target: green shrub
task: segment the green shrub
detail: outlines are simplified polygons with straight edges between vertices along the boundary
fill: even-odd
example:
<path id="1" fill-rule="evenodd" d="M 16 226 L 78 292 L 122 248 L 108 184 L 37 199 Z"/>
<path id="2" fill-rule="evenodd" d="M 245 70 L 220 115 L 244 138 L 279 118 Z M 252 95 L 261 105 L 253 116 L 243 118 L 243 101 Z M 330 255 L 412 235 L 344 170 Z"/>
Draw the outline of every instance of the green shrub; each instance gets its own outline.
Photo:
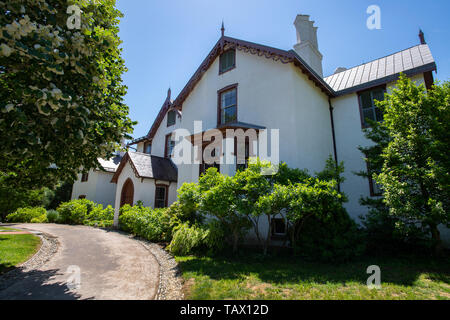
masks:
<path id="1" fill-rule="evenodd" d="M 57 223 L 59 220 L 59 215 L 58 211 L 54 210 L 48 210 L 47 213 L 47 219 L 49 223 Z"/>
<path id="2" fill-rule="evenodd" d="M 351 260 L 364 253 L 365 245 L 363 235 L 357 225 L 350 217 L 343 208 L 333 214 L 329 219 L 323 220 L 314 216 L 307 219 L 303 225 L 298 236 L 295 249 L 296 254 L 308 259 L 317 261 L 341 263 Z"/>
<path id="3" fill-rule="evenodd" d="M 17 209 L 14 213 L 9 214 L 6 218 L 8 222 L 23 223 L 43 223 L 47 221 L 46 211 L 45 208 L 41 207 L 36 207 L 34 208 L 21 208 Z"/>
<path id="4" fill-rule="evenodd" d="M 167 209 L 155 209 L 138 206 L 133 207 L 126 205 L 120 209 L 119 222 L 119 227 L 123 230 L 151 241 L 159 242 L 164 241 L 170 241 L 171 235 L 172 234 L 171 229 L 172 229 L 169 215 L 167 213 Z"/>
<path id="5" fill-rule="evenodd" d="M 187 223 L 185 223 L 178 226 L 174 232 L 173 238 L 168 248 L 171 253 L 175 255 L 185 255 L 192 254 L 195 250 L 200 248 L 205 242 L 205 240 L 208 236 L 209 231 L 201 228 L 195 225 L 190 227 Z"/>
<path id="6" fill-rule="evenodd" d="M 207 230 L 208 232 L 204 240 L 204 244 L 208 250 L 208 253 L 212 254 L 217 253 L 221 251 L 225 248 L 226 241 L 226 236 L 227 232 L 225 227 L 219 220 L 213 219 L 208 222 L 203 228 Z"/>
<path id="7" fill-rule="evenodd" d="M 83 224 L 86 218 L 90 213 L 97 205 L 93 202 L 89 200 L 85 199 L 79 199 L 63 203 L 57 208 L 60 218 L 61 223 L 72 224 Z"/>
<path id="8" fill-rule="evenodd" d="M 95 206 L 94 206 L 92 210 L 86 217 L 87 220 L 92 221 L 114 220 L 114 210 L 113 206 L 108 205 L 104 210 L 102 205 L 100 204 Z"/>

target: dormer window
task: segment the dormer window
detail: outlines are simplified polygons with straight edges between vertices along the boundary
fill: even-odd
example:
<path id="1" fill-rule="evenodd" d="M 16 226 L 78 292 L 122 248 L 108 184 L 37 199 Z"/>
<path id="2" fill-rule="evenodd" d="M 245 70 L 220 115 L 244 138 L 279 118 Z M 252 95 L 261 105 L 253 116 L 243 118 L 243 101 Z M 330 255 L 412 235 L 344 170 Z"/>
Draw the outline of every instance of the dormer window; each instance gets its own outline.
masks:
<path id="1" fill-rule="evenodd" d="M 172 110 L 167 113 L 167 127 L 174 125 L 176 122 L 176 111 L 174 110 Z"/>
<path id="2" fill-rule="evenodd" d="M 165 150 L 164 157 L 167 158 L 171 158 L 172 156 L 173 151 L 175 146 L 175 142 L 176 141 L 172 140 L 172 133 L 166 135 L 165 144 Z"/>
<path id="3" fill-rule="evenodd" d="M 229 49 L 221 54 L 219 60 L 219 74 L 225 73 L 226 72 L 234 68 L 235 68 L 235 50 L 233 49 Z"/>
<path id="4" fill-rule="evenodd" d="M 144 145 L 144 153 L 149 154 L 151 154 L 151 149 L 152 145 L 151 142 L 145 142 Z"/>

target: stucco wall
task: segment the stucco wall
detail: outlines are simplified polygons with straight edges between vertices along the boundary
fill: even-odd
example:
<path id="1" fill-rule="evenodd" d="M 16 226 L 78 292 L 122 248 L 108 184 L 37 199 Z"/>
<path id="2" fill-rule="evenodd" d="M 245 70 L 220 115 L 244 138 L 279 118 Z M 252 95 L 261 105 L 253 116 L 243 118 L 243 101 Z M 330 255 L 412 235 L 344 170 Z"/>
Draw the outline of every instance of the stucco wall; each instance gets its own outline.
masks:
<path id="1" fill-rule="evenodd" d="M 90 170 L 89 172 L 88 181 L 84 182 L 81 182 L 81 174 L 78 175 L 78 179 L 74 182 L 71 199 L 78 199 L 80 195 L 85 195 L 87 199 L 103 205 L 105 207 L 109 205 L 114 206 L 115 201 L 116 185 L 110 182 L 113 175 L 112 173 L 108 173 L 95 170 Z"/>
<path id="2" fill-rule="evenodd" d="M 323 93 L 299 70 L 291 64 L 285 64 L 237 50 L 236 55 L 236 68 L 221 75 L 217 74 L 219 66 L 217 58 L 183 103 L 183 113 L 181 127 L 193 132 L 195 121 L 202 120 L 204 130 L 215 128 L 217 124 L 217 91 L 229 85 L 238 83 L 237 95 L 238 103 L 238 121 L 263 126 L 269 129 L 279 129 L 280 143 L 279 150 L 280 160 L 286 162 L 289 166 L 308 169 L 312 172 L 320 170 L 324 167 L 326 158 L 332 153 L 331 127 L 328 106 L 327 96 Z M 185 182 L 193 182 L 198 181 L 198 165 L 180 165 L 178 172 L 178 187 Z M 233 170 L 222 166 L 222 173 L 233 174 Z"/>

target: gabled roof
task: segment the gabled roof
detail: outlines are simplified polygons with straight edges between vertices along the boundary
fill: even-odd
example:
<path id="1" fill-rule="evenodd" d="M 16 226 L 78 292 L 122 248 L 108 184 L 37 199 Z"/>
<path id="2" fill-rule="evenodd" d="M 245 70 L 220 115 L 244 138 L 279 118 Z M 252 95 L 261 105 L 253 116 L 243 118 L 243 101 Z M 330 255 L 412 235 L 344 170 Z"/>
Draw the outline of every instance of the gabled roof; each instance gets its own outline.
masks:
<path id="1" fill-rule="evenodd" d="M 137 152 L 127 152 L 120 163 L 118 168 L 111 181 L 116 184 L 123 169 L 128 162 L 133 170 L 137 178 L 151 178 L 151 179 L 175 182 L 177 181 L 177 169 L 171 160 L 167 158 L 158 157 L 143 153 Z"/>
<path id="2" fill-rule="evenodd" d="M 400 72 L 402 72 L 409 76 L 424 72 L 436 70 L 436 65 L 429 48 L 427 44 L 421 44 L 393 54 L 366 63 L 329 76 L 324 79 L 338 95 L 346 94 L 396 80 Z"/>

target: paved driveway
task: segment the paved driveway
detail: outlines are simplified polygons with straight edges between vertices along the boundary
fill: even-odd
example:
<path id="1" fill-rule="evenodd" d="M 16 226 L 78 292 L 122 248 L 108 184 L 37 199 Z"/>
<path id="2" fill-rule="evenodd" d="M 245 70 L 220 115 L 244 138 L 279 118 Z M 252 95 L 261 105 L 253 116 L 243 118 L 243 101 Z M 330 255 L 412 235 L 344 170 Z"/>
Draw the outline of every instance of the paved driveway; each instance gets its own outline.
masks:
<path id="1" fill-rule="evenodd" d="M 118 233 L 82 226 L 73 226 L 44 224 L 22 225 L 14 225 L 15 228 L 24 228 L 44 232 L 57 237 L 60 244 L 58 251 L 48 262 L 36 270 L 25 273 L 11 286 L 0 292 L 0 299 L 154 299 L 158 288 L 159 280 L 159 264 L 153 255 L 138 242 Z M 68 283 L 77 284 L 76 270 L 80 270 L 79 287 L 67 286 Z M 71 274 L 67 271 L 75 271 L 70 279 Z"/>

